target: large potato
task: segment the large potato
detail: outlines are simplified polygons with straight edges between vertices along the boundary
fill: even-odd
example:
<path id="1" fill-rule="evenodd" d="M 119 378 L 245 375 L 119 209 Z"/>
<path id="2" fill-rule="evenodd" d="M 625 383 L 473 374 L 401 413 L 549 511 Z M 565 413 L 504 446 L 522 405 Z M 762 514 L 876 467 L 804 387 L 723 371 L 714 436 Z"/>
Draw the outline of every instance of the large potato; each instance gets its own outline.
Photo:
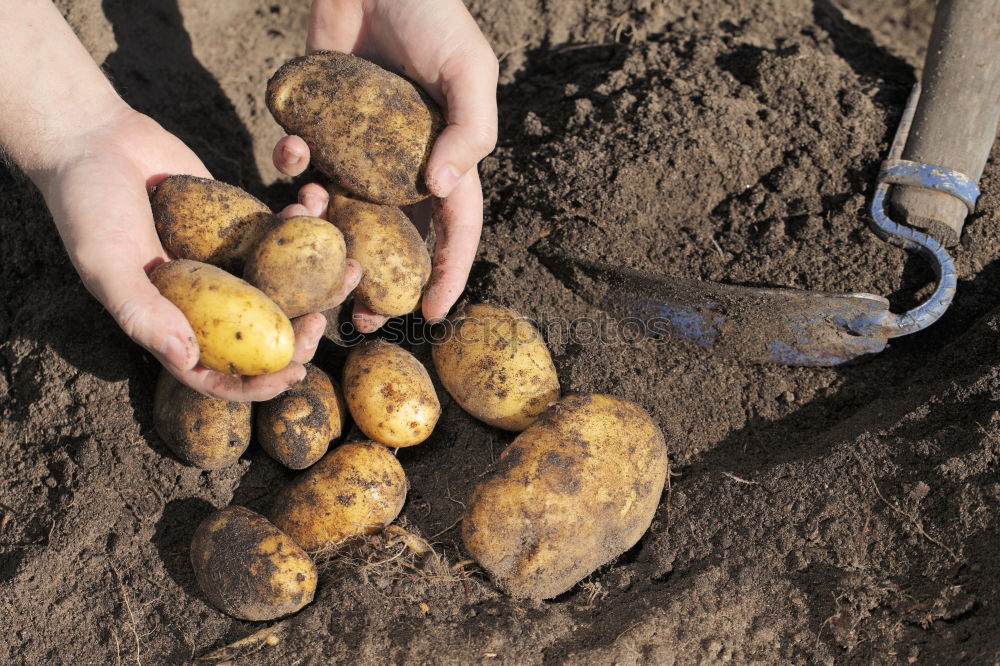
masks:
<path id="1" fill-rule="evenodd" d="M 552 403 L 559 399 L 560 390 L 555 368 L 544 340 L 532 324 L 512 310 L 494 305 L 478 304 L 462 307 L 447 323 L 447 338 L 432 347 L 434 365 L 443 385 L 460 406 L 475 417 L 492 426 L 514 431 L 524 430 Z"/>
<path id="2" fill-rule="evenodd" d="M 440 416 L 440 405 L 432 382 L 426 368 L 410 353 L 395 345 L 377 339 L 363 344 L 351 351 L 344 365 L 343 386 L 345 401 L 356 426 L 370 438 L 390 447 L 404 447 L 418 444 L 429 437 Z"/>
<path id="3" fill-rule="evenodd" d="M 214 266 L 189 260 L 176 260 L 160 264 L 149 274 L 150 279 L 163 296 L 179 308 L 192 326 L 200 349 L 200 362 L 210 369 L 237 375 L 255 375 L 271 373 L 284 368 L 291 360 L 294 353 L 294 332 L 289 320 L 273 301 L 253 286 Z"/>
<path id="4" fill-rule="evenodd" d="M 214 399 L 205 396 L 182 384 L 165 370 L 161 370 L 154 396 L 154 427 L 167 446 L 184 462 L 203 469 L 219 469 L 234 464 L 248 447 L 251 434 L 251 404 Z"/>
<path id="5" fill-rule="evenodd" d="M 343 234 L 346 242 L 347 256 L 359 262 L 363 272 L 362 278 L 354 292 L 355 298 L 372 311 L 387 316 L 402 316 L 415 310 L 431 274 L 431 259 L 425 243 L 409 219 L 396 207 L 378 205 L 346 196 L 336 188 L 331 188 L 328 218 Z"/>
<path id="6" fill-rule="evenodd" d="M 186 175 L 175 175 L 165 179 L 157 185 L 150 199 L 156 229 L 165 248 L 178 258 L 194 260 L 212 264 L 230 271 L 238 272 L 254 246 L 274 221 L 272 211 L 264 204 L 240 188 L 215 180 Z"/>
<path id="7" fill-rule="evenodd" d="M 290 536 L 305 550 L 312 551 L 344 542 L 352 538 L 379 532 L 397 517 L 405 501 L 407 481 L 401 465 L 390 451 L 376 442 L 351 442 L 336 448 L 282 490 L 277 497 L 270 513 L 271 521 Z"/>
<path id="8" fill-rule="evenodd" d="M 267 295 L 291 318 L 314 312 L 326 310 L 343 282 L 345 271 L 346 247 L 343 235 L 336 227 L 323 219 L 307 216 L 295 216 L 281 222 L 265 234 L 251 253 L 244 270 L 244 278 Z"/>
<path id="9" fill-rule="evenodd" d="M 317 583 L 317 570 L 310 558 L 294 541 L 259 514 L 239 506 L 230 506 L 208 516 L 197 528 L 191 546 L 191 560 L 199 587 L 210 603 L 223 612 L 241 619 L 256 621 L 266 621 L 294 613 L 312 601 Z"/>
<path id="10" fill-rule="evenodd" d="M 462 536 L 467 550 L 504 590 L 513 596 L 546 599 L 561 594 L 596 569 L 632 547 L 650 526 L 669 470 L 663 434 L 640 406 L 605 395 L 568 395 L 545 412 L 502 453 L 493 472 L 473 492 L 463 521 Z"/>
<path id="11" fill-rule="evenodd" d="M 305 378 L 297 385 L 269 401 L 260 404 L 257 409 L 256 429 L 258 439 L 264 451 L 290 469 L 304 469 L 319 460 L 327 451 L 330 441 L 341 436 L 346 416 L 346 410 L 339 389 L 326 373 L 309 363 Z"/>
<path id="12" fill-rule="evenodd" d="M 291 60 L 280 68 L 268 82 L 266 103 L 273 116 L 286 132 L 302 137 L 309 146 L 312 164 L 337 184 L 367 200 L 383 204 L 404 205 L 418 202 L 430 195 L 423 176 L 433 144 L 446 124 L 437 106 L 413 83 L 366 60 L 340 52 L 319 52 Z"/>

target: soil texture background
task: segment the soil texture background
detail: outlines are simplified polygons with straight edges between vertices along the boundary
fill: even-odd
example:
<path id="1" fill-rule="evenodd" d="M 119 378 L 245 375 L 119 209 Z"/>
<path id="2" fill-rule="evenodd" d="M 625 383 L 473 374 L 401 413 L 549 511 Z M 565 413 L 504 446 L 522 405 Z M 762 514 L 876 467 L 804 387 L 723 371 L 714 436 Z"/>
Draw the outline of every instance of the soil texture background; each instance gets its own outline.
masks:
<path id="1" fill-rule="evenodd" d="M 911 306 L 929 293 L 927 264 L 879 241 L 867 228 L 866 206 L 910 87 L 919 73 L 934 11 L 930 0 L 669 0 L 469 0 L 469 6 L 501 59 L 499 147 L 481 166 L 487 209 L 483 239 L 466 298 L 509 305 L 544 325 L 564 390 L 608 392 L 643 405 L 666 434 L 674 471 L 650 531 L 635 547 L 554 601 L 519 603 L 499 593 L 463 552 L 457 523 L 473 486 L 513 437 L 472 420 L 440 390 L 444 414 L 430 441 L 398 453 L 412 486 L 401 520 L 436 546 L 429 558 L 374 541 L 364 551 L 325 563 L 316 602 L 283 625 L 281 642 L 236 658 L 239 664 L 530 663 L 995 663 L 1000 657 L 1000 347 L 1000 148 L 995 147 L 981 182 L 983 195 L 955 253 L 960 276 L 957 299 L 941 322 L 858 365 L 829 369 L 767 366 L 652 342 L 597 344 L 558 333 L 557 322 L 600 315 L 546 259 L 554 253 L 701 280 L 887 295 L 897 309 Z M 0 179 L 0 515 L 0 662 L 7 664 L 183 664 L 251 634 L 265 625 L 233 620 L 208 606 L 196 588 L 187 550 L 196 523 L 212 509 L 236 503 L 261 511 L 291 475 L 255 446 L 231 469 L 207 473 L 181 464 L 155 436 L 150 418 L 157 362 L 130 342 L 78 281 L 36 189 L 11 170 Z M 283 180 L 269 162 L 280 132 L 263 105 L 265 80 L 304 47 L 308 2 L 242 0 L 58 1 L 69 21 L 128 101 L 189 143 L 217 178 L 240 185 L 280 210 L 305 180 Z M 316 363 L 338 373 L 344 350 L 324 342 Z"/>

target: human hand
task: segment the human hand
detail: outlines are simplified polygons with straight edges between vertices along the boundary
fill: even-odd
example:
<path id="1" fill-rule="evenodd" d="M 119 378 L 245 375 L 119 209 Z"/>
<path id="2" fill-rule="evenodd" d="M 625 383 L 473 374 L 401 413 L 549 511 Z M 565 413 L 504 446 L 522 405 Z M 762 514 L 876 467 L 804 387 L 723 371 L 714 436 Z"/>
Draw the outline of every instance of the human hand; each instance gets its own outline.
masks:
<path id="1" fill-rule="evenodd" d="M 35 179 L 45 198 L 70 257 L 89 291 L 104 305 L 126 333 L 155 356 L 181 382 L 202 393 L 217 398 L 237 401 L 266 400 L 299 382 L 305 375 L 303 364 L 312 358 L 325 327 L 325 317 L 314 312 L 294 320 L 296 346 L 292 362 L 277 373 L 250 377 L 227 375 L 197 364 L 199 352 L 193 330 L 181 311 L 159 293 L 146 276 L 148 271 L 169 258 L 156 235 L 147 190 L 168 175 L 180 173 L 210 178 L 209 172 L 190 149 L 148 117 L 124 107 L 105 123 L 83 132 L 67 145 L 58 165 Z M 343 287 L 330 307 L 340 303 L 361 279 L 359 265 L 351 261 Z"/>
<path id="2" fill-rule="evenodd" d="M 415 206 L 410 213 L 418 227 L 431 216 L 436 234 L 436 248 L 431 279 L 422 301 L 423 316 L 432 321 L 442 319 L 462 293 L 476 254 L 483 221 L 483 196 L 476 164 L 495 147 L 497 128 L 496 88 L 498 77 L 498 60 L 461 0 L 313 0 L 306 51 L 333 50 L 355 54 L 411 78 L 442 106 L 448 125 L 436 142 L 427 165 L 426 180 L 435 200 Z M 303 172 L 309 161 L 309 149 L 301 138 L 289 135 L 278 142 L 273 153 L 274 164 L 284 174 L 294 176 Z M 312 214 L 324 208 L 329 196 L 321 186 L 309 184 L 299 192 L 299 204 L 285 210 L 294 214 Z M 387 319 L 355 304 L 354 325 L 362 332 L 375 331 Z"/>

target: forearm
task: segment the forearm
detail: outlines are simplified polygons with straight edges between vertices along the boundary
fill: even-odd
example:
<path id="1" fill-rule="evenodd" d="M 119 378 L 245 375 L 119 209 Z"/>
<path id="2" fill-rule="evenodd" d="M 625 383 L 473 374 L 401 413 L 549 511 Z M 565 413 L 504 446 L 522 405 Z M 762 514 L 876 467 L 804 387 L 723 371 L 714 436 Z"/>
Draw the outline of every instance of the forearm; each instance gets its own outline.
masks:
<path id="1" fill-rule="evenodd" d="M 82 133 L 110 122 L 127 107 L 50 0 L 11 0 L 0 3 L 0 61 L 5 65 L 0 70 L 0 145 L 19 167 L 39 185 L 57 168 Z"/>

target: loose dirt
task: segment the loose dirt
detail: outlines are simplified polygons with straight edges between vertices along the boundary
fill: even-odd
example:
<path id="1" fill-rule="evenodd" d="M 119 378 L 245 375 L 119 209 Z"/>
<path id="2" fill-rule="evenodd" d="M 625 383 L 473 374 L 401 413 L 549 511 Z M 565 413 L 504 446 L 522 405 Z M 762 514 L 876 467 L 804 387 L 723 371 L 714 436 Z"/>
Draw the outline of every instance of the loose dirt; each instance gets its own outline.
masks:
<path id="1" fill-rule="evenodd" d="M 942 321 L 861 364 L 825 370 L 754 365 L 650 341 L 600 344 L 569 332 L 565 321 L 600 315 L 542 260 L 555 250 L 585 259 L 703 280 L 887 295 L 898 309 L 925 297 L 931 275 L 924 263 L 878 241 L 867 228 L 865 207 L 906 96 L 919 70 L 934 8 L 929 0 L 703 0 L 685 3 L 644 0 L 471 0 L 470 7 L 502 59 L 499 149 L 482 163 L 487 225 L 466 298 L 499 302 L 536 319 L 546 332 L 565 391 L 604 391 L 641 403 L 668 437 L 674 475 L 650 530 L 638 545 L 569 592 L 545 603 L 516 602 L 500 594 L 462 551 L 457 524 L 472 487 L 513 437 L 468 418 L 442 391 L 442 420 L 429 442 L 398 453 L 412 485 L 402 520 L 436 549 L 420 557 L 398 540 L 375 540 L 358 552 L 326 562 L 315 603 L 276 630 L 274 647 L 244 646 L 238 664 L 417 663 L 994 663 L 1000 656 L 1000 531 L 1000 349 L 1000 148 L 995 148 L 981 183 L 984 194 L 955 253 L 960 274 L 957 299 Z M 0 172 L 0 414 L 0 662 L 14 664 L 182 664 L 259 631 L 262 625 L 234 620 L 208 606 L 195 586 L 187 551 L 194 526 L 210 509 L 236 503 L 261 511 L 291 474 L 253 446 L 233 469 L 207 473 L 179 464 L 152 431 L 150 410 L 157 364 L 123 335 L 76 279 L 39 195 L 24 179 L 5 169 Z M 293 200 L 298 182 L 283 181 L 268 162 L 280 131 L 263 106 L 265 81 L 278 66 L 303 50 L 308 2 L 60 0 L 70 22 L 128 100 L 189 143 L 216 177 L 244 187 L 278 209 Z M 335 374 L 342 365 L 343 350 L 325 343 L 316 362 Z"/>

